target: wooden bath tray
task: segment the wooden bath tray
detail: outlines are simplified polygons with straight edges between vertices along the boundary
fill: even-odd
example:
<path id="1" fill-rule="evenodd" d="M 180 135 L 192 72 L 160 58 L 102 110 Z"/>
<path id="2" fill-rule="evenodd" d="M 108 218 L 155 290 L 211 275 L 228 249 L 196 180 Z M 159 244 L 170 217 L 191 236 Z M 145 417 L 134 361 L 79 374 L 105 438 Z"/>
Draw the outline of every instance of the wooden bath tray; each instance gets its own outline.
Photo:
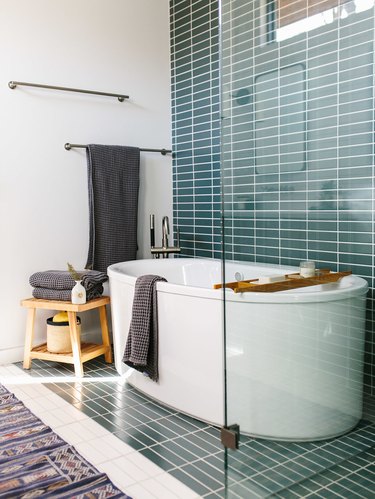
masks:
<path id="1" fill-rule="evenodd" d="M 286 280 L 277 282 L 262 284 L 255 284 L 259 279 L 255 279 L 240 281 L 225 283 L 225 287 L 230 288 L 236 293 L 249 292 L 275 292 L 322 284 L 325 284 L 337 281 L 343 277 L 351 275 L 352 271 L 334 272 L 330 272 L 330 270 L 322 269 L 320 275 L 308 278 L 301 277 L 298 273 L 285 275 Z M 219 289 L 223 287 L 223 284 L 214 284 L 214 289 Z"/>

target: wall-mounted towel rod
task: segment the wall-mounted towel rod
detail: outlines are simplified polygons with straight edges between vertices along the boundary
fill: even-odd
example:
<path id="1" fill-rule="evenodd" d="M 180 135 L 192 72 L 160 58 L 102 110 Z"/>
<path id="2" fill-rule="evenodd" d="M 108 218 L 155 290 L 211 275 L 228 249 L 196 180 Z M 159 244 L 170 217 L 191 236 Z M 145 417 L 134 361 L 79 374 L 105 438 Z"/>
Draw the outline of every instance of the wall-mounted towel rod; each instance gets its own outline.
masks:
<path id="1" fill-rule="evenodd" d="M 169 153 L 172 153 L 172 150 L 162 149 L 142 148 L 140 148 L 140 151 L 147 152 L 159 152 L 163 155 L 165 155 Z M 87 148 L 87 145 L 81 144 L 77 144 L 65 143 L 64 147 L 66 150 L 70 150 L 72 148 Z"/>
<path id="2" fill-rule="evenodd" d="M 14 89 L 18 86 L 26 86 L 49 89 L 66 91 L 82 93 L 98 95 L 113 97 L 117 97 L 117 99 L 122 102 L 130 96 L 121 94 L 104 92 L 88 90 L 72 88 L 56 86 L 40 84 L 23 82 L 17 81 L 9 81 L 8 85 L 10 89 Z"/>

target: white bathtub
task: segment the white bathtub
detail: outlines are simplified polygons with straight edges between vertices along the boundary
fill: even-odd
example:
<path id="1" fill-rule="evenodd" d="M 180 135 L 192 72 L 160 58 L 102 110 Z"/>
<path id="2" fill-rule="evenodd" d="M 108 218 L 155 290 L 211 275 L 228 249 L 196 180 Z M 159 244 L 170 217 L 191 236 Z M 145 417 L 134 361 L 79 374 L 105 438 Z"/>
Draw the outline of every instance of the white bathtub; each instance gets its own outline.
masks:
<path id="1" fill-rule="evenodd" d="M 365 303 L 368 284 L 365 280 L 355 276 L 347 276 L 336 283 L 275 293 L 246 293 L 236 294 L 231 290 L 225 290 L 227 327 L 226 337 L 227 353 L 228 424 L 238 423 L 242 433 L 264 438 L 291 440 L 314 440 L 327 438 L 344 433 L 356 425 L 362 413 L 363 358 Z M 217 425 L 224 425 L 224 371 L 223 290 L 212 290 L 212 284 L 221 282 L 221 261 L 213 260 L 176 259 L 140 260 L 116 264 L 109 267 L 114 348 L 116 369 L 121 374 L 126 374 L 130 384 L 161 403 L 199 419 Z M 165 277 L 168 282 L 157 283 L 159 328 L 159 381 L 156 383 L 122 363 L 122 359 L 130 323 L 136 277 L 145 274 L 155 274 Z M 226 265 L 226 281 L 235 281 L 235 273 L 239 272 L 246 279 L 278 273 L 283 274 L 297 271 L 294 267 L 231 263 Z"/>

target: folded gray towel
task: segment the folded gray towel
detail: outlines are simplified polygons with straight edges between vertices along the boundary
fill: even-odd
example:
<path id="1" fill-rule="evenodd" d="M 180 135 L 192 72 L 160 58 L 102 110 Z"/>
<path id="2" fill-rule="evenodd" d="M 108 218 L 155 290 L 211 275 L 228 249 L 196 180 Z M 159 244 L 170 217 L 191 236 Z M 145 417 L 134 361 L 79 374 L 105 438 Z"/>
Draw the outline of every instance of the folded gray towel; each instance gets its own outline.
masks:
<path id="1" fill-rule="evenodd" d="M 147 375 L 154 381 L 158 381 L 158 331 L 157 298 L 156 283 L 162 281 L 166 282 L 165 278 L 155 275 L 145 275 L 138 278 L 135 285 L 135 291 L 132 312 L 132 317 L 123 359 L 124 363 Z"/>
<path id="2" fill-rule="evenodd" d="M 40 287 L 35 287 L 32 292 L 34 298 L 49 300 L 64 301 L 71 301 L 71 290 L 63 289 L 52 289 Z M 98 284 L 86 292 L 86 300 L 88 301 L 101 296 L 103 292 L 103 286 L 100 284 Z"/>
<path id="3" fill-rule="evenodd" d="M 31 275 L 29 279 L 30 285 L 34 287 L 46 288 L 50 290 L 71 290 L 74 286 L 76 284 L 69 271 L 53 270 L 49 270 L 47 271 L 37 272 Z M 84 288 L 88 291 L 100 284 L 100 285 L 108 280 L 108 276 L 104 272 L 85 270 L 76 272 L 80 275 Z"/>

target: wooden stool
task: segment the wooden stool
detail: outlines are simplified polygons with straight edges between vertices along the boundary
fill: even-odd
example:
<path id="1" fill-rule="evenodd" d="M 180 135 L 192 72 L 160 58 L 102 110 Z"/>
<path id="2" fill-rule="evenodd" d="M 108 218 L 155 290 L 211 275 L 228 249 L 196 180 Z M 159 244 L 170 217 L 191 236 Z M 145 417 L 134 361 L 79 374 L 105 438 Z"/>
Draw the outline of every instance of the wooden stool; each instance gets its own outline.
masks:
<path id="1" fill-rule="evenodd" d="M 112 355 L 109 337 L 106 307 L 110 302 L 109 296 L 103 296 L 78 305 L 69 302 L 31 298 L 20 301 L 22 306 L 28 308 L 27 322 L 23 365 L 24 369 L 30 369 L 32 359 L 39 359 L 74 364 L 74 367 L 76 376 L 83 377 L 83 363 L 104 354 L 106 363 L 112 363 Z M 46 343 L 33 347 L 34 326 L 36 309 L 41 309 L 67 311 L 68 315 L 72 348 L 72 353 L 52 353 L 48 352 Z M 89 343 L 80 343 L 80 339 L 76 320 L 77 312 L 84 312 L 95 308 L 99 308 L 99 313 L 103 343 L 101 345 Z"/>

